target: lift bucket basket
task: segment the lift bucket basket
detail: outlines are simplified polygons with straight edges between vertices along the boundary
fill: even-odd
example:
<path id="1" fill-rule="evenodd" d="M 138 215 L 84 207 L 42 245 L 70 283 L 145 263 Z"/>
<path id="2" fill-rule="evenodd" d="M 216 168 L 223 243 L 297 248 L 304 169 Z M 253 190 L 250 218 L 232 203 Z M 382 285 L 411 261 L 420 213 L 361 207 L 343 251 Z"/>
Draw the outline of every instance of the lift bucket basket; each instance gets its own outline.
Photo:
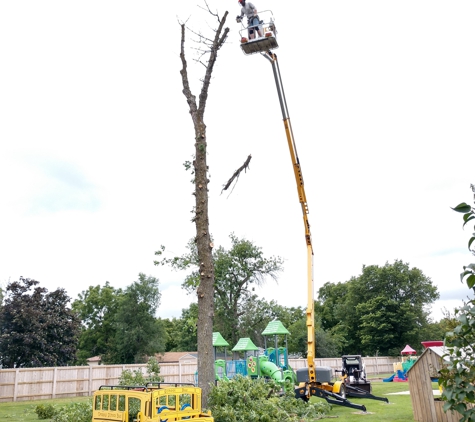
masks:
<path id="1" fill-rule="evenodd" d="M 260 38 L 257 30 L 254 30 L 255 38 L 250 40 L 249 36 L 249 28 L 245 27 L 239 31 L 240 35 L 241 47 L 243 51 L 246 55 L 270 51 L 278 48 L 278 45 L 276 35 L 277 33 L 273 16 L 271 10 L 268 10 L 258 13 L 261 18 L 261 22 L 258 27 L 262 35 Z"/>

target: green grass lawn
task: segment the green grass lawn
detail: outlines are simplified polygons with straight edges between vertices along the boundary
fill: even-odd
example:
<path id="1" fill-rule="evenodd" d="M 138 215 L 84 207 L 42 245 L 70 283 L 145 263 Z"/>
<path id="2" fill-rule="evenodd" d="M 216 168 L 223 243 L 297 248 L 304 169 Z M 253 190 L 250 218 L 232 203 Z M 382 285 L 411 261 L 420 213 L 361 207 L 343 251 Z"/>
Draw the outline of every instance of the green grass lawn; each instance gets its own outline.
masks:
<path id="1" fill-rule="evenodd" d="M 333 417 L 350 422 L 363 421 L 375 421 L 408 422 L 413 421 L 412 402 L 409 394 L 401 395 L 386 395 L 409 390 L 408 383 L 391 382 L 385 383 L 381 381 L 372 380 L 373 394 L 377 396 L 386 397 L 389 399 L 389 404 L 381 401 L 367 399 L 351 398 L 349 400 L 355 403 L 366 405 L 367 412 L 363 413 L 356 409 L 347 408 L 342 406 L 334 406 L 328 417 Z M 36 401 L 28 401 L 11 403 L 0 403 L 0 420 L 15 422 L 30 422 L 39 420 L 34 410 L 38 404 L 46 404 L 65 405 L 72 402 L 85 401 L 90 399 L 87 397 Z M 433 382 L 433 389 L 438 390 L 438 384 Z M 312 400 L 322 400 L 320 399 L 312 398 Z"/>
<path id="2" fill-rule="evenodd" d="M 0 420 L 15 422 L 22 422 L 39 421 L 38 417 L 35 411 L 36 406 L 40 404 L 44 405 L 51 404 L 62 406 L 72 402 L 85 402 L 89 400 L 88 396 L 87 397 L 73 398 L 49 400 L 24 401 L 16 402 L 0 403 Z"/>
<path id="3" fill-rule="evenodd" d="M 333 406 L 332 410 L 328 416 L 334 417 L 338 417 L 338 419 L 350 422 L 361 421 L 380 421 L 403 422 L 413 421 L 413 414 L 411 398 L 409 394 L 394 395 L 389 393 L 405 392 L 409 390 L 409 386 L 407 382 L 384 382 L 375 380 L 371 381 L 372 389 L 372 394 L 376 396 L 385 397 L 389 398 L 389 404 L 384 402 L 370 399 L 349 398 L 350 401 L 357 404 L 365 404 L 367 411 L 364 413 L 358 410 L 341 406 Z M 438 383 L 433 383 L 433 390 L 438 390 Z"/>

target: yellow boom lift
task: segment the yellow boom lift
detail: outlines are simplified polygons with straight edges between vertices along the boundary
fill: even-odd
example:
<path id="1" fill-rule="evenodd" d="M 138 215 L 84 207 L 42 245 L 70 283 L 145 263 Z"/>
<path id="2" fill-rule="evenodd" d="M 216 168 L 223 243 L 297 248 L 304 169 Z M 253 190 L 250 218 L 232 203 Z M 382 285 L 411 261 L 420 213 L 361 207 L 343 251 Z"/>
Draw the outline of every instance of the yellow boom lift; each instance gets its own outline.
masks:
<path id="1" fill-rule="evenodd" d="M 332 382 L 332 369 L 328 367 L 322 367 L 316 368 L 314 362 L 315 352 L 314 300 L 313 257 L 314 257 L 310 227 L 308 217 L 309 211 L 304 186 L 304 182 L 293 133 L 284 92 L 277 56 L 272 50 L 278 48 L 277 33 L 273 16 L 271 11 L 259 12 L 259 16 L 270 16 L 266 19 L 261 21 L 260 27 L 263 37 L 250 39 L 246 36 L 248 32 L 248 28 L 241 29 L 241 48 L 246 55 L 259 53 L 271 63 L 282 113 L 285 130 L 297 188 L 298 196 L 302 211 L 307 251 L 307 306 L 306 315 L 307 337 L 307 367 L 296 370 L 297 384 L 294 395 L 307 401 L 312 396 L 316 396 L 324 399 L 331 404 L 339 405 L 366 411 L 366 406 L 353 403 L 346 399 L 345 384 L 341 381 Z"/>

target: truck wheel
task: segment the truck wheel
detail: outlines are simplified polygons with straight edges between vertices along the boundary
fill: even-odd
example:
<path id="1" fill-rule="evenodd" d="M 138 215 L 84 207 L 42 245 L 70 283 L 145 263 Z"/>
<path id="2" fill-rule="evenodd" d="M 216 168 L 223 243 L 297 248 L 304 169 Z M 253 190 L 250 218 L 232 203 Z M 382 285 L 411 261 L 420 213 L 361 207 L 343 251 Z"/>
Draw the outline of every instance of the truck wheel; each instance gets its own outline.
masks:
<path id="1" fill-rule="evenodd" d="M 346 393 L 345 384 L 342 382 L 335 382 L 335 385 L 334 383 L 332 392 L 339 395 L 343 398 L 346 398 Z"/>

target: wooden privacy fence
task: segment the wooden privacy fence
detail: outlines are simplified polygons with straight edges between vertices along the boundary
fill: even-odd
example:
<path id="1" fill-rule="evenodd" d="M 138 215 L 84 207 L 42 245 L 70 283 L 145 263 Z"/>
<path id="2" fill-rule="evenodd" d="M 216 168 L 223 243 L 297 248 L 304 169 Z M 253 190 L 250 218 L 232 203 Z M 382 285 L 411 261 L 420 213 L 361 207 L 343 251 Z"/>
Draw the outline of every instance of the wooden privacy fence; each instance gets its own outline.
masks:
<path id="1" fill-rule="evenodd" d="M 365 365 L 366 372 L 368 376 L 373 376 L 379 374 L 386 374 L 394 372 L 393 364 L 399 362 L 401 358 L 391 357 L 364 357 L 363 361 Z M 342 359 L 341 358 L 330 358 L 314 359 L 315 366 L 320 367 L 331 367 L 333 371 L 342 369 Z M 295 370 L 299 368 L 307 367 L 307 363 L 306 359 L 289 359 L 290 366 Z"/>
<path id="2" fill-rule="evenodd" d="M 102 385 L 117 385 L 122 371 L 127 370 L 133 371 L 139 370 L 146 374 L 146 364 L 137 364 L 135 365 L 110 365 L 34 368 L 0 369 L 0 402 L 6 402 L 89 396 Z M 196 383 L 197 362 L 180 363 L 160 363 L 160 374 L 166 382 L 175 382 Z M 368 375 L 393 372 L 393 363 L 397 362 L 398 358 L 382 357 L 365 357 L 364 361 Z M 327 359 L 315 359 L 315 366 L 327 366 L 333 369 L 341 369 L 341 358 L 329 358 Z M 306 367 L 308 362 L 304 359 L 289 359 L 290 366 L 294 369 Z"/>

